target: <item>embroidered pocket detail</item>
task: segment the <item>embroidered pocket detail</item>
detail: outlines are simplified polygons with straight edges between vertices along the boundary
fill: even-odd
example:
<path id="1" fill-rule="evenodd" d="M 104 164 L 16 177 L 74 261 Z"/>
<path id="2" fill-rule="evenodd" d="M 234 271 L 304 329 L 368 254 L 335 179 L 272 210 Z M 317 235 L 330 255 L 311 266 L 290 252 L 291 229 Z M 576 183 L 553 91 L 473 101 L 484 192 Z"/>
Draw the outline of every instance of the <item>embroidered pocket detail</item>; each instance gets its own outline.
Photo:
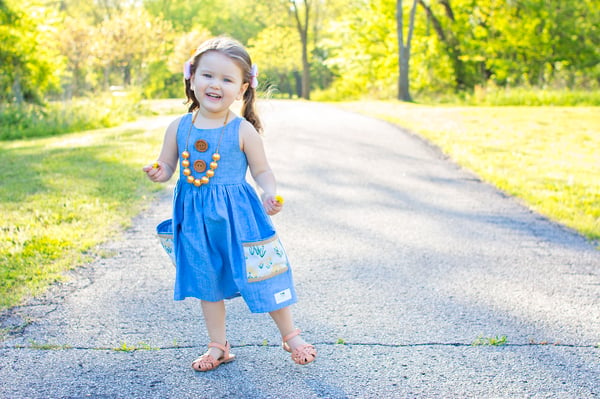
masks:
<path id="1" fill-rule="evenodd" d="M 246 265 L 246 276 L 249 283 L 262 281 L 286 272 L 289 268 L 289 262 L 285 251 L 277 235 L 268 239 L 257 242 L 253 242 L 243 243 L 244 254 Z"/>

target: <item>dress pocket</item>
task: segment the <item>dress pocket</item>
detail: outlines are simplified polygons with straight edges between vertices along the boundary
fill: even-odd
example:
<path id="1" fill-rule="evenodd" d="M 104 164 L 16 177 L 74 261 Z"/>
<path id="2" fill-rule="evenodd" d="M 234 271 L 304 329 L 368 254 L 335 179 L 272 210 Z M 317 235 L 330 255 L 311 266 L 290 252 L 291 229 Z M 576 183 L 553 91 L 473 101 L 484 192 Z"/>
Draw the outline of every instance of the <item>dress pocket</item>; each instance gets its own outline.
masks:
<path id="1" fill-rule="evenodd" d="M 246 268 L 246 276 L 249 283 L 262 281 L 286 272 L 289 268 L 289 263 L 287 255 L 281 242 L 277 235 L 265 240 L 256 242 L 247 242 L 242 244 L 244 252 Z"/>
<path id="2" fill-rule="evenodd" d="M 175 266 L 176 263 L 174 251 L 173 236 L 173 226 L 172 219 L 168 219 L 161 222 L 156 228 L 157 234 L 159 238 L 161 245 Z"/>

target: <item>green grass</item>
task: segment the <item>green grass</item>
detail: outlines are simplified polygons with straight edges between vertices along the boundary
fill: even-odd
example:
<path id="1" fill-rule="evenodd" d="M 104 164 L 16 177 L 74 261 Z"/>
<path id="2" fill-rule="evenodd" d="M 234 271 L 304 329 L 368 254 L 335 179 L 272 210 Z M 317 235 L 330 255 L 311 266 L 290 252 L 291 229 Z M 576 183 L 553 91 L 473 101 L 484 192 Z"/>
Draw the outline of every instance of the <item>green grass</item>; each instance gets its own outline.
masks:
<path id="1" fill-rule="evenodd" d="M 129 345 L 125 342 L 122 342 L 121 345 L 112 349 L 113 351 L 122 352 L 131 352 L 141 350 L 159 350 L 159 348 L 157 347 L 153 347 L 146 343 L 142 342 L 140 342 L 136 345 Z"/>
<path id="2" fill-rule="evenodd" d="M 407 128 L 431 141 L 457 162 L 509 194 L 522 199 L 534 210 L 579 232 L 596 243 L 600 238 L 600 107 L 467 107 L 433 106 L 392 102 L 368 101 L 339 104 L 345 108 L 383 119 Z"/>
<path id="3" fill-rule="evenodd" d="M 501 336 L 485 337 L 481 335 L 477 338 L 477 339 L 473 341 L 471 345 L 474 346 L 503 346 L 508 344 L 508 340 L 506 335 Z"/>
<path id="4" fill-rule="evenodd" d="M 52 137 L 3 142 L 0 151 L 0 212 L 2 216 L 0 228 L 0 309 L 18 304 L 26 297 L 40 293 L 51 283 L 59 279 L 64 271 L 80 265 L 101 254 L 93 254 L 94 247 L 126 228 L 132 216 L 138 213 L 163 186 L 151 183 L 141 172 L 142 165 L 151 160 L 159 150 L 164 132 L 163 128 L 146 131 L 135 128 L 120 127 Z"/>
<path id="5" fill-rule="evenodd" d="M 553 107 L 560 106 L 600 106 L 600 90 L 575 90 L 527 87 L 509 87 L 505 88 L 489 85 L 487 86 L 476 86 L 473 90 L 456 93 L 416 93 L 414 97 L 415 102 L 422 104 L 437 104 L 475 106 L 549 106 Z"/>
<path id="6" fill-rule="evenodd" d="M 571 90 L 549 89 L 519 87 L 513 88 L 500 88 L 491 86 L 484 88 L 477 87 L 465 100 L 469 105 L 508 106 L 600 106 L 600 92 L 597 90 Z"/>

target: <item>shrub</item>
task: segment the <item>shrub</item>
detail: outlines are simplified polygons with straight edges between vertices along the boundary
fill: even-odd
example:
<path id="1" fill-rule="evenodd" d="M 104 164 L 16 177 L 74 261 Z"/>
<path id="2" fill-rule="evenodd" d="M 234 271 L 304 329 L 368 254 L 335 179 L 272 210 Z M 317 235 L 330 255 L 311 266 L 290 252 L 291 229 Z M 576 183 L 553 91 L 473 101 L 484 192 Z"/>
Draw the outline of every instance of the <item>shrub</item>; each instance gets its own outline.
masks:
<path id="1" fill-rule="evenodd" d="M 9 140 L 49 136 L 77 131 L 115 126 L 121 123 L 134 119 L 141 114 L 150 112 L 142 105 L 140 93 L 129 92 L 116 95 L 108 93 L 92 98 L 82 98 L 61 102 L 50 102 L 43 105 L 27 104 L 0 104 L 0 140 Z"/>

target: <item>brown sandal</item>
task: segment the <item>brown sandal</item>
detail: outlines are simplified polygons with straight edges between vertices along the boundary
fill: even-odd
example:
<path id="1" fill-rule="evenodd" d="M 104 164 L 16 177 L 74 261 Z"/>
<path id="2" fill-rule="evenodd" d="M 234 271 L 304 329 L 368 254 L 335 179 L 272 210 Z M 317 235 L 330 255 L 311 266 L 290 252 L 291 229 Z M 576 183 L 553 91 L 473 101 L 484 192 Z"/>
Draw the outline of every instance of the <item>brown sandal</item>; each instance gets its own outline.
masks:
<path id="1" fill-rule="evenodd" d="M 214 347 L 219 349 L 223 351 L 223 355 L 220 359 L 215 359 L 212 355 L 206 354 L 201 356 L 193 362 L 191 366 L 194 370 L 202 372 L 209 371 L 215 369 L 223 363 L 227 363 L 232 361 L 235 359 L 235 355 L 230 353 L 230 345 L 227 341 L 225 346 L 215 342 L 208 343 L 208 348 Z"/>
<path id="2" fill-rule="evenodd" d="M 301 329 L 297 329 L 289 334 L 283 337 L 283 341 L 282 345 L 284 350 L 291 353 L 291 357 L 293 361 L 297 364 L 304 365 L 310 363 L 315 360 L 317 354 L 316 350 L 313 345 L 309 344 L 302 345 L 296 348 L 292 351 L 290 347 L 287 342 L 291 339 L 297 336 L 301 333 Z"/>

